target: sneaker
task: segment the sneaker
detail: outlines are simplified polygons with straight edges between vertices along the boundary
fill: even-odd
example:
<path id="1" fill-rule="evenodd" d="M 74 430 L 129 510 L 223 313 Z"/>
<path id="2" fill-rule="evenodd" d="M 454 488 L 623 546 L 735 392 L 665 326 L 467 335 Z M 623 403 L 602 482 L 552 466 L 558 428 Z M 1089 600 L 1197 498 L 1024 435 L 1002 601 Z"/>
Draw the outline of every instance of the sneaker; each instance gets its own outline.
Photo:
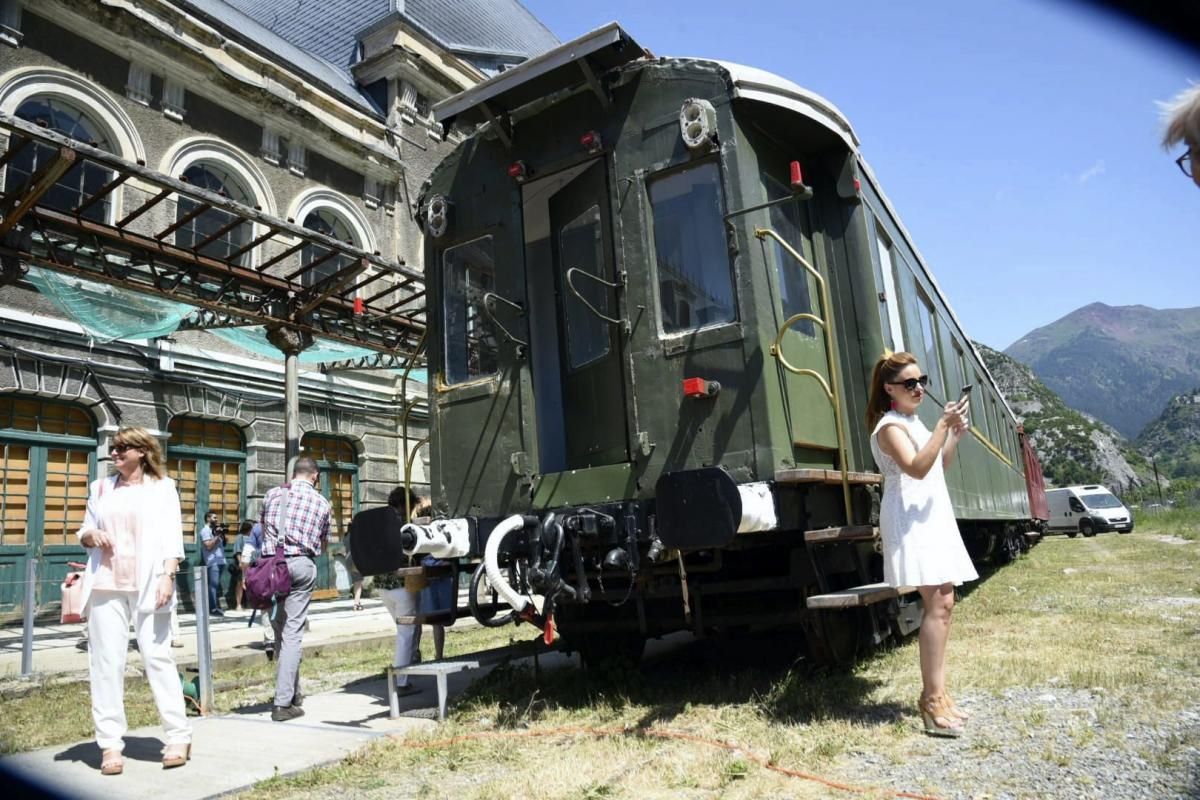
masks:
<path id="1" fill-rule="evenodd" d="M 217 617 L 224 617 L 224 612 L 219 609 L 214 609 L 209 612 L 210 616 Z"/>
<path id="2" fill-rule="evenodd" d="M 282 722 L 298 718 L 304 715 L 304 710 L 293 703 L 291 706 L 274 706 L 272 710 L 271 717 L 272 721 Z"/>
<path id="3" fill-rule="evenodd" d="M 412 684 L 398 685 L 396 689 L 397 696 L 403 697 L 416 694 L 421 692 L 421 689 Z"/>
<path id="4" fill-rule="evenodd" d="M 293 697 L 292 706 L 298 708 L 302 707 L 305 695 L 302 692 L 296 691 Z"/>

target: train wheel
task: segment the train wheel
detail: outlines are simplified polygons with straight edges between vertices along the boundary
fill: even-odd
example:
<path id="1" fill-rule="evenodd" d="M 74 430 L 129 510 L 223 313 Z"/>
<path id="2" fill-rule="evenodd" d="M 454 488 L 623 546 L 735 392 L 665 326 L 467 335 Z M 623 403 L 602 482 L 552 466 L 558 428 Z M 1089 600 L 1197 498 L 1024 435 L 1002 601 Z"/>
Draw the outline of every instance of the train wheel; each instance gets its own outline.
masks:
<path id="1" fill-rule="evenodd" d="M 841 611 L 810 611 L 805 618 L 804 628 L 808 655 L 811 662 L 823 666 L 845 667 L 853 665 L 857 657 L 862 627 L 866 622 L 866 617 L 861 609 L 849 609 Z"/>
<path id="2" fill-rule="evenodd" d="M 1002 535 L 994 556 L 994 562 L 999 565 L 1009 564 L 1016 559 L 1020 552 L 1020 544 L 1015 535 L 1012 531 L 1006 531 Z"/>
<path id="3" fill-rule="evenodd" d="M 1090 537 L 1094 536 L 1096 532 L 1093 523 L 1089 520 L 1086 519 L 1080 522 L 1080 531 L 1084 537 Z"/>

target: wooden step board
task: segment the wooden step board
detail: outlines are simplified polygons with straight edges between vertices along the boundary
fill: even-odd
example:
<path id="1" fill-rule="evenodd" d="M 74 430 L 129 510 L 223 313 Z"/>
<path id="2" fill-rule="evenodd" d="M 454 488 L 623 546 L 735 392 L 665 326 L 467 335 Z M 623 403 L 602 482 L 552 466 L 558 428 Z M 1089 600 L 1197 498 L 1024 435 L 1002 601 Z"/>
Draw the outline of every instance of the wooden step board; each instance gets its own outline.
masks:
<path id="1" fill-rule="evenodd" d="M 779 469 L 775 474 L 775 482 L 780 483 L 806 483 L 841 484 L 842 480 L 841 470 L 813 468 Z M 879 473 L 863 472 L 847 472 L 847 479 L 850 484 L 869 485 L 880 484 L 883 478 Z"/>
<path id="2" fill-rule="evenodd" d="M 806 543 L 815 544 L 856 541 L 866 541 L 878 538 L 878 529 L 870 525 L 858 525 L 854 526 L 842 526 L 804 531 L 804 539 Z"/>
<path id="3" fill-rule="evenodd" d="M 861 607 L 916 592 L 916 587 L 903 587 L 895 588 L 881 582 L 846 589 L 825 594 L 807 597 L 806 606 L 811 609 L 844 609 Z"/>

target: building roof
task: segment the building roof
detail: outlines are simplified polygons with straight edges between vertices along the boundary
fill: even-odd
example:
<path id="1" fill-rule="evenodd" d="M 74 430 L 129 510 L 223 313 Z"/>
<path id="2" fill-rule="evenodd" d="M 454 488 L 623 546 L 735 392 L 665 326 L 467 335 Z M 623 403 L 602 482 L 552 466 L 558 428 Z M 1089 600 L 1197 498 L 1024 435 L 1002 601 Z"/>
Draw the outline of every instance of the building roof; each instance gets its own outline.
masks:
<path id="1" fill-rule="evenodd" d="M 223 0 L 295 46 L 349 72 L 355 60 L 358 35 L 367 28 L 389 16 L 396 15 L 413 25 L 447 49 L 470 61 L 476 56 L 508 56 L 520 61 L 557 46 L 557 38 L 517 0 Z M 220 4 L 222 0 L 203 0 Z"/>
<path id="2" fill-rule="evenodd" d="M 252 1 L 244 0 L 234 3 L 223 0 L 176 0 L 179 4 L 198 16 L 216 24 L 228 35 L 239 40 L 249 48 L 282 61 L 325 87 L 359 110 L 381 117 L 383 111 L 358 87 L 348 69 L 333 63 L 316 52 L 301 46 L 235 7 Z M 266 0 L 256 4 L 284 9 L 298 0 Z M 389 0 L 378 0 L 384 6 Z"/>

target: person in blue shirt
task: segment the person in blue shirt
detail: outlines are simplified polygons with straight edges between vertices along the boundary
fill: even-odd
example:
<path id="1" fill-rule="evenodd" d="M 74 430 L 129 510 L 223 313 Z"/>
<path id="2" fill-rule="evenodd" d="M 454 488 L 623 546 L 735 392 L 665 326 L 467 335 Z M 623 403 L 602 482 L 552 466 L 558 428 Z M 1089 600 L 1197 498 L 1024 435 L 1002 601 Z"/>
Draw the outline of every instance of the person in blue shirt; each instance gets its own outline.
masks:
<path id="1" fill-rule="evenodd" d="M 205 515 L 205 525 L 200 532 L 200 543 L 201 553 L 208 572 L 209 607 L 211 616 L 220 617 L 224 616 L 224 612 L 220 610 L 219 599 L 221 574 L 226 565 L 223 530 L 216 512 L 210 510 Z"/>

